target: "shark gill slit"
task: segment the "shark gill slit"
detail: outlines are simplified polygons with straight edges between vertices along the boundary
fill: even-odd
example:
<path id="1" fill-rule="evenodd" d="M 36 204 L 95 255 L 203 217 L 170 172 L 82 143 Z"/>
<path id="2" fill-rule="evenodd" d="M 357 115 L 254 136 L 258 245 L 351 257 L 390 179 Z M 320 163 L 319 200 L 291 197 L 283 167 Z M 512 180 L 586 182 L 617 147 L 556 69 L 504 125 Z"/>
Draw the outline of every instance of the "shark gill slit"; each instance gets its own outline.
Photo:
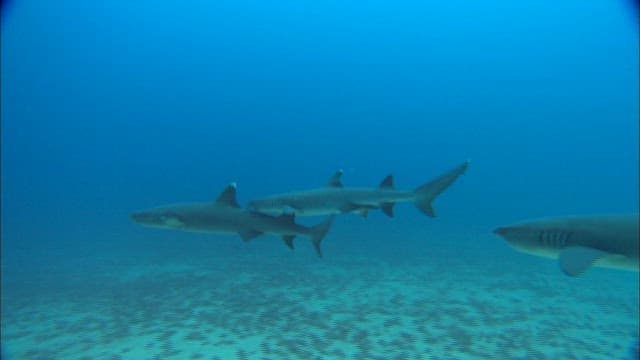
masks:
<path id="1" fill-rule="evenodd" d="M 540 231 L 538 234 L 538 240 L 540 244 L 540 245 L 545 246 L 547 243 L 547 239 L 546 241 L 547 236 L 546 235 L 546 231 Z"/>
<path id="2" fill-rule="evenodd" d="M 571 232 L 557 231 L 540 231 L 538 235 L 538 240 L 541 245 L 551 247 L 558 248 L 562 248 L 566 246 L 571 235 Z"/>
<path id="3" fill-rule="evenodd" d="M 569 241 L 573 234 L 572 232 L 566 232 L 566 235 L 564 240 L 563 247 L 565 247 L 569 245 L 570 243 Z"/>

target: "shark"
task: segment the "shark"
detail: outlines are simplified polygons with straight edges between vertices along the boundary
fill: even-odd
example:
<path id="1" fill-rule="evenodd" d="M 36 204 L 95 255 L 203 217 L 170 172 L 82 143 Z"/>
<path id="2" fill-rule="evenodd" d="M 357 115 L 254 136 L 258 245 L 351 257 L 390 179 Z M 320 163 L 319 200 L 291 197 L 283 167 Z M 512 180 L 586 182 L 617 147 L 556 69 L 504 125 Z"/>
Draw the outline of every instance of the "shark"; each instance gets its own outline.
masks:
<path id="1" fill-rule="evenodd" d="M 639 214 L 619 215 L 569 216 L 527 220 L 513 225 L 495 228 L 494 233 L 502 237 L 517 251 L 548 258 L 558 259 L 561 270 L 566 274 L 573 277 L 581 275 L 592 266 L 604 267 L 630 271 L 639 271 Z"/>
<path id="2" fill-rule="evenodd" d="M 130 215 L 131 219 L 136 223 L 148 227 L 194 232 L 225 234 L 238 234 L 245 242 L 265 234 L 270 234 L 280 236 L 287 247 L 294 250 L 294 238 L 300 235 L 309 237 L 318 256 L 322 258 L 321 242 L 328 232 L 333 220 L 333 216 L 316 226 L 308 227 L 295 223 L 295 214 L 290 213 L 274 216 L 241 208 L 237 201 L 237 187 L 236 183 L 230 183 L 220 194 L 214 202 L 172 204 L 153 208 L 137 212 Z"/>
<path id="3" fill-rule="evenodd" d="M 249 202 L 249 208 L 256 211 L 274 215 L 286 213 L 293 213 L 298 216 L 307 216 L 330 215 L 346 213 L 355 213 L 366 217 L 371 210 L 381 209 L 388 217 L 394 217 L 394 204 L 402 202 L 411 202 L 423 213 L 430 217 L 435 217 L 436 213 L 432 206 L 433 200 L 455 182 L 457 178 L 467 170 L 469 162 L 467 161 L 461 165 L 422 185 L 413 190 L 403 191 L 395 188 L 393 175 L 389 175 L 384 178 L 377 188 L 355 187 L 345 187 L 341 180 L 344 171 L 339 170 L 332 176 L 324 187 L 301 191 L 278 194 Z"/>

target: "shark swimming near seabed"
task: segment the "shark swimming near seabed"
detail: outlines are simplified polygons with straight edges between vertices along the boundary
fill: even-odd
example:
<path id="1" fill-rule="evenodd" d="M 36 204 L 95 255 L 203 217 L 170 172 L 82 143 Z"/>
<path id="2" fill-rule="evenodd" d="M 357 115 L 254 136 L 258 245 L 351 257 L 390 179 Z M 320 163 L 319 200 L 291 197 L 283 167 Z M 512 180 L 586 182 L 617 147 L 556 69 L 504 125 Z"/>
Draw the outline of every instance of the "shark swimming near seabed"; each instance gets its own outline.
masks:
<path id="1" fill-rule="evenodd" d="M 629 214 L 628 215 L 574 216 L 548 218 L 528 221 L 495 229 L 494 233 L 502 237 L 516 250 L 533 255 L 552 258 L 558 258 L 560 267 L 564 273 L 570 276 L 577 276 L 583 273 L 592 266 L 604 267 L 632 271 L 639 271 L 639 214 Z"/>
<path id="2" fill-rule="evenodd" d="M 346 213 L 356 213 L 366 217 L 371 210 L 380 209 L 389 217 L 394 217 L 394 204 L 401 202 L 413 202 L 419 210 L 428 216 L 435 217 L 435 212 L 432 206 L 434 199 L 448 188 L 468 168 L 468 161 L 454 169 L 411 191 L 395 190 L 393 175 L 387 175 L 377 188 L 367 188 L 345 187 L 341 180 L 343 174 L 342 170 L 337 171 L 330 179 L 326 186 L 319 188 L 273 195 L 262 199 L 249 201 L 249 209 L 273 215 L 289 213 L 294 213 L 299 216 L 307 216 L 328 215 Z"/>
<path id="3" fill-rule="evenodd" d="M 317 226 L 308 227 L 295 223 L 295 214 L 283 214 L 279 216 L 273 216 L 241 208 L 237 202 L 236 193 L 236 183 L 230 183 L 214 202 L 177 204 L 158 207 L 135 213 L 130 216 L 133 221 L 143 226 L 192 232 L 228 234 L 239 234 L 244 241 L 248 241 L 265 234 L 271 234 L 281 236 L 284 242 L 290 249 L 294 248 L 293 239 L 299 235 L 306 236 L 310 238 L 317 254 L 322 257 L 320 243 L 326 235 L 333 221 L 333 216 Z"/>

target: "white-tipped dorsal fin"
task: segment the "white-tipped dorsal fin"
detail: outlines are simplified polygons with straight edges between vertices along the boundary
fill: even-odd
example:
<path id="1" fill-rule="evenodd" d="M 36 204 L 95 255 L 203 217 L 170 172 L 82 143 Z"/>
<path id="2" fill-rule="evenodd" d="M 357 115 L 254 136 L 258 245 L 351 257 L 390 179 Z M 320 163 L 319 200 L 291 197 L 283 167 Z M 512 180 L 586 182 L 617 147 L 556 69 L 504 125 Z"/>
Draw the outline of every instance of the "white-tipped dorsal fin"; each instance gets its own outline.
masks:
<path id="1" fill-rule="evenodd" d="M 389 174 L 391 175 L 389 175 L 383 179 L 384 180 L 380 183 L 379 188 L 384 189 L 394 189 L 394 182 L 393 175 Z"/>
<path id="2" fill-rule="evenodd" d="M 343 174 L 343 170 L 341 169 L 337 171 L 334 174 L 329 180 L 327 184 L 328 186 L 333 187 L 341 187 L 345 186 L 342 183 L 341 178 Z"/>
<path id="3" fill-rule="evenodd" d="M 220 194 L 216 201 L 217 204 L 229 206 L 238 208 L 240 207 L 237 201 L 236 194 L 237 184 L 234 182 L 228 185 Z"/>

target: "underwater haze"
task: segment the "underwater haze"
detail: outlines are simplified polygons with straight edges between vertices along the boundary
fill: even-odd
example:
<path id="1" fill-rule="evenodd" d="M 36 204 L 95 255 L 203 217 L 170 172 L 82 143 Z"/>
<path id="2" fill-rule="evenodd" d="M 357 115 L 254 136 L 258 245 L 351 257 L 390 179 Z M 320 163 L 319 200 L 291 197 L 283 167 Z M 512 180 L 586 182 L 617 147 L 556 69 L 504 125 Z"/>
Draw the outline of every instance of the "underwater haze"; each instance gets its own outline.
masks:
<path id="1" fill-rule="evenodd" d="M 501 225 L 548 216 L 639 213 L 639 39 L 637 7 L 631 2 L 610 0 L 442 2 L 418 1 L 215 1 L 54 2 L 22 0 L 3 10 L 1 36 L 2 266 L 2 359 L 637 359 L 639 316 L 638 273 L 596 267 L 576 278 L 561 273 L 557 261 L 518 252 L 491 231 Z M 432 203 L 437 217 L 427 217 L 411 204 L 397 204 L 393 219 L 375 209 L 366 218 L 355 214 L 338 215 L 322 244 L 322 259 L 305 236 L 297 238 L 293 252 L 273 234 L 244 242 L 236 235 L 191 233 L 142 227 L 129 218 L 135 211 L 176 202 L 212 202 L 229 183 L 236 182 L 239 206 L 271 194 L 322 187 L 341 168 L 344 186 L 375 187 L 390 173 L 398 189 L 413 189 L 470 160 L 468 170 Z M 296 222 L 308 226 L 321 223 L 325 217 L 297 217 Z"/>

